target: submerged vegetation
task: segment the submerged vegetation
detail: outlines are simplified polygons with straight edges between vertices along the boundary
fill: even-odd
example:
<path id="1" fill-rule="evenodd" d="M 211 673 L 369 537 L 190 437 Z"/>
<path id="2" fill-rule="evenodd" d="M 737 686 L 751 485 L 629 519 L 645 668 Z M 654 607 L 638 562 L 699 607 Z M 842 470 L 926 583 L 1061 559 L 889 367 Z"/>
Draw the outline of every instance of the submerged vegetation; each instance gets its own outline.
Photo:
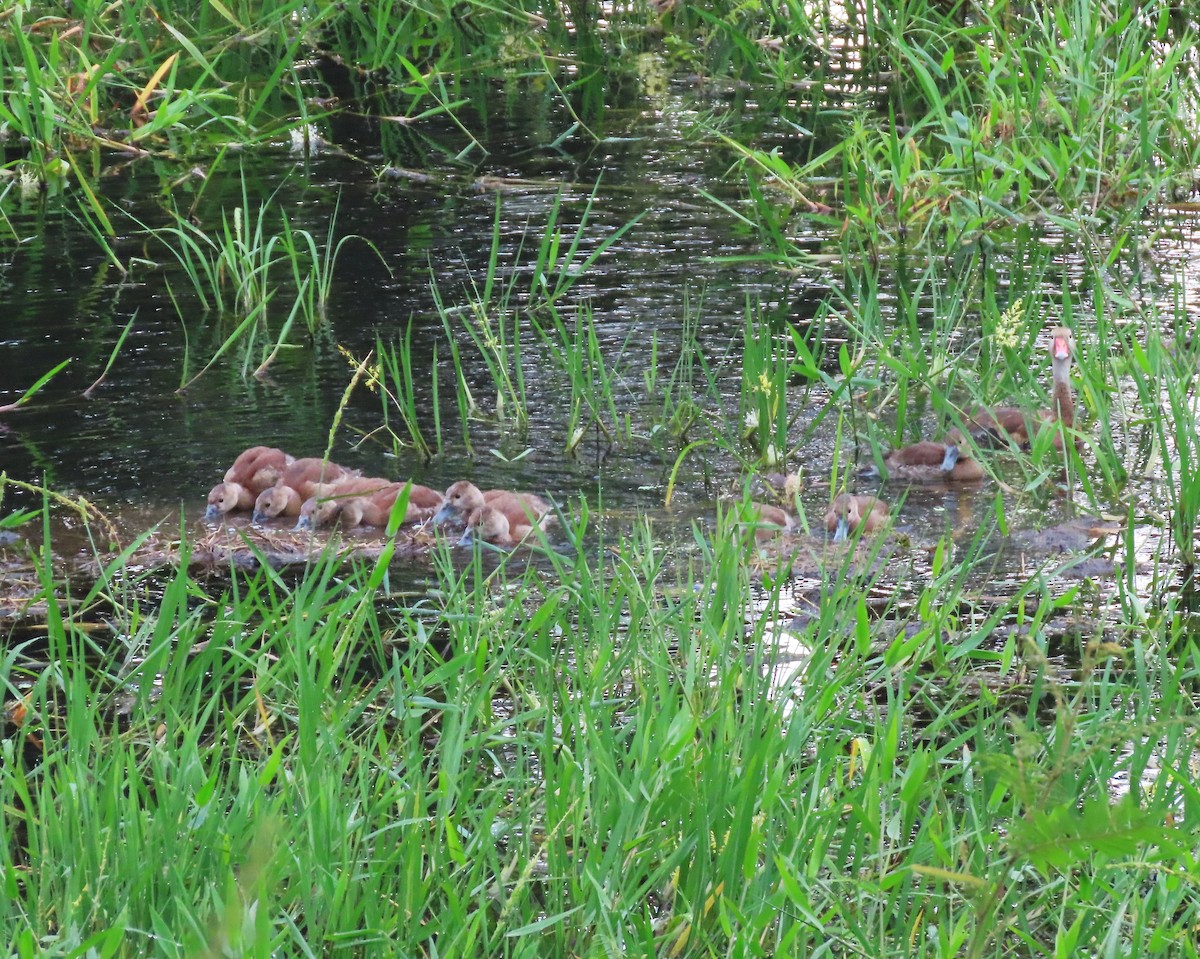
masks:
<path id="1" fill-rule="evenodd" d="M 1200 507 L 1196 340 L 1186 272 L 1155 256 L 1193 206 L 1200 65 L 1193 29 L 1171 4 L 789 3 L 783 5 L 301 2 L 17 3 L 0 10 L 0 280 L 29 248 L 67 222 L 95 256 L 70 335 L 89 340 L 79 363 L 49 359 L 10 384 L 0 436 L 82 369 L 94 404 L 137 355 L 173 349 L 113 304 L 150 284 L 178 342 L 168 362 L 189 437 L 205 406 L 277 391 L 290 411 L 323 388 L 326 356 L 339 371 L 332 415 L 302 429 L 324 456 L 348 436 L 402 473 L 555 459 L 599 494 L 556 489 L 558 528 L 510 554 L 440 545 L 403 571 L 390 540 L 377 560 L 313 556 L 299 568 L 204 568 L 188 524 L 151 565 L 143 548 L 170 535 L 110 525 L 28 433 L 18 437 L 42 475 L 0 476 L 0 612 L 12 622 L 0 671 L 0 950 L 6 955 L 114 955 L 1195 956 L 1200 914 L 1195 536 Z M 896 528 L 833 551 L 816 532 L 828 501 L 887 449 L 957 431 L 987 477 L 974 491 L 886 489 Z M 720 169 L 680 173 L 692 211 L 727 218 L 739 244 L 696 251 L 679 203 L 663 218 L 648 187 L 663 167 L 611 170 L 583 163 L 639 140 L 618 116 L 644 97 L 661 114 L 663 75 L 686 100 L 669 130 Z M 993 450 L 967 430 L 979 407 L 1053 408 L 1044 332 L 1061 324 L 1075 332 L 1073 384 L 1082 414 L 1056 446 L 1053 429 Z M 442 259 L 395 197 L 408 186 L 482 210 L 487 229 Z M 521 150 L 562 164 L 546 180 L 521 180 L 495 143 L 495 103 L 521 104 Z M 613 275 L 630 287 L 678 285 L 681 307 L 614 320 Z M 691 273 L 702 259 L 755 279 L 718 309 Z M 775 536 L 748 519 L 778 470 L 793 531 Z M 300 198 L 254 170 L 282 155 L 310 183 Z M 631 485 L 688 514 L 621 515 Z M 1012 528 L 1031 513 L 1067 519 L 1050 532 Z M 927 529 L 906 522 L 907 500 L 924 496 Z M 394 306 L 377 322 L 363 308 L 378 299 Z M 119 415 L 99 428 L 129 441 Z"/>

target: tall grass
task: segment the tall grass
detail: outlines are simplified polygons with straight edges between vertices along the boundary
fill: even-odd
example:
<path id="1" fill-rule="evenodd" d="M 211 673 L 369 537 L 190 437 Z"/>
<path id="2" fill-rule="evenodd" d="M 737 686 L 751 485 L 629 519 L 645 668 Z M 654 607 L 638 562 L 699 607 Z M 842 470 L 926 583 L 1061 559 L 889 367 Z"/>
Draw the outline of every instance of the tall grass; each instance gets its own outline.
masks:
<path id="1" fill-rule="evenodd" d="M 376 602 L 387 581 L 387 559 L 348 570 L 323 556 L 298 578 L 265 569 L 209 595 L 186 564 L 154 576 L 152 604 L 135 577 L 118 580 L 104 643 L 86 641 L 85 603 L 55 606 L 46 628 L 46 667 L 32 668 L 18 648 L 2 661 L 0 678 L 20 701 L 4 738 L 1 926 L 9 952 L 63 955 L 92 948 L 116 955 L 326 951 L 345 944 L 413 953 L 524 956 L 616 951 L 649 955 L 769 954 L 1010 955 L 1014 942 L 1066 954 L 1108 944 L 1150 955 L 1179 955 L 1199 918 L 1195 868 L 1183 842 L 1198 826 L 1189 786 L 1194 655 L 1169 665 L 1153 651 L 1169 638 L 1165 621 L 1127 649 L 1082 637 L 1068 673 L 1050 652 L 1065 599 L 1031 591 L 984 615 L 973 612 L 950 557 L 928 598 L 874 622 L 854 576 L 834 584 L 797 636 L 778 631 L 786 613 L 779 581 L 764 590 L 738 537 L 714 536 L 697 567 L 672 566 L 647 531 L 607 543 L 576 536 L 570 553 L 493 564 L 436 553 L 437 598 L 409 608 Z"/>
<path id="2" fill-rule="evenodd" d="M 382 341 L 378 342 L 376 352 L 389 385 L 379 384 L 383 405 L 384 427 L 393 438 L 393 452 L 398 453 L 400 448 L 407 447 L 415 451 L 421 460 L 429 461 L 442 450 L 440 395 L 438 383 L 436 349 L 433 357 L 430 396 L 427 410 L 418 390 L 418 379 L 414 371 L 412 360 L 412 339 L 413 325 L 410 321 L 403 341 L 393 347 L 386 346 Z M 388 423 L 393 411 L 399 416 L 403 429 L 403 434 L 391 429 Z M 432 442 L 427 436 L 428 420 L 432 420 Z"/>
<path id="3" fill-rule="evenodd" d="M 230 212 L 222 210 L 220 230 L 207 231 L 176 210 L 173 214 L 174 226 L 154 228 L 138 224 L 175 258 L 204 311 L 214 310 L 221 319 L 234 318 L 232 329 L 225 325 L 218 334 L 218 347 L 193 374 L 190 335 L 179 387 L 184 390 L 224 356 L 235 351 L 240 353 L 243 375 L 263 376 L 282 351 L 292 346 L 293 330 L 304 330 L 310 341 L 329 325 L 328 308 L 337 261 L 347 242 L 359 240 L 383 260 L 375 245 L 355 234 L 338 235 L 336 204 L 322 244 L 310 231 L 292 226 L 286 211 L 275 207 L 273 197 L 255 206 L 250 201 L 250 184 L 242 176 L 242 202 Z M 272 324 L 270 306 L 281 292 L 291 293 L 290 307 L 281 323 Z M 188 323 L 185 309 L 172 290 L 171 295 L 187 335 Z M 280 282 L 280 271 L 290 280 L 290 288 Z M 277 216 L 280 227 L 276 232 L 270 226 Z"/>
<path id="4" fill-rule="evenodd" d="M 786 461 L 790 420 L 787 400 L 790 363 L 786 340 L 777 335 L 769 322 L 751 304 L 747 304 L 743 344 L 740 401 L 744 439 L 766 466 L 774 468 Z"/>
<path id="5" fill-rule="evenodd" d="M 568 326 L 557 309 L 551 307 L 541 312 L 549 316 L 549 321 L 539 322 L 536 316 L 532 322 L 557 367 L 565 374 L 570 392 L 564 451 L 571 456 L 575 454 L 588 431 L 594 428 L 610 447 L 622 436 L 622 417 L 618 409 L 617 397 L 620 390 L 620 357 L 613 363 L 606 356 L 591 308 L 583 307 L 576 312 L 574 323 Z M 629 429 L 627 425 L 623 432 L 627 438 Z"/>
<path id="6" fill-rule="evenodd" d="M 876 116 L 846 110 L 841 120 L 845 131 L 838 145 L 790 163 L 765 150 L 727 138 L 754 178 L 780 182 L 796 207 L 841 221 L 846 241 L 876 250 L 903 246 L 988 247 L 995 228 L 1044 215 L 1069 232 L 1085 234 L 1091 217 L 1101 215 L 1132 225 L 1146 208 L 1170 198 L 1173 187 L 1188 181 L 1200 144 L 1181 118 L 1189 115 L 1195 95 L 1181 66 L 1196 58 L 1195 37 L 1169 33 L 1167 18 L 1143 15 L 1121 4 L 1076 2 L 1024 11 L 1007 6 L 977 11 L 979 21 L 968 26 L 939 4 L 921 1 L 913 4 L 871 4 L 862 23 L 848 25 L 859 33 L 865 59 L 877 72 L 888 110 Z M 769 249 L 781 246 L 780 213 L 755 204 L 761 232 Z M 786 261 L 803 253 L 775 252 Z"/>

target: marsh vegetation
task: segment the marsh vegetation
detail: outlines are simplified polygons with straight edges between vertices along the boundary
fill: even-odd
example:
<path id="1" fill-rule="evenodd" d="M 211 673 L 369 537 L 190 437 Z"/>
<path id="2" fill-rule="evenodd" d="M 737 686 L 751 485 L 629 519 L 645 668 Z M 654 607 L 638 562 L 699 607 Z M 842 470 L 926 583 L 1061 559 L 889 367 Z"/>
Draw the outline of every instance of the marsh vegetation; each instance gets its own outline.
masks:
<path id="1" fill-rule="evenodd" d="M 500 4 L 275 3 L 58 4 L 19 0 L 0 11 L 0 416 L 0 602 L 4 699 L 0 744 L 0 946 L 6 955 L 121 955 L 1186 956 L 1196 954 L 1199 666 L 1194 573 L 1200 482 L 1194 319 L 1198 61 L 1193 27 L 1173 4 L 1064 3 Z M 505 553 L 428 536 L 417 551 L 383 535 L 301 553 L 283 569 L 249 526 L 221 527 L 240 560 L 214 561 L 202 496 L 241 448 L 259 442 L 442 488 L 463 476 L 549 495 L 558 523 L 532 546 Z M 1074 423 L 993 449 L 969 435 L 977 407 L 1052 408 L 1048 331 L 1073 332 Z M 957 431 L 983 480 L 912 488 L 859 477 L 889 449 Z M 818 532 L 832 496 L 847 489 L 888 499 L 891 526 L 832 551 Z M 747 503 L 773 497 L 798 529 L 763 537 Z"/>

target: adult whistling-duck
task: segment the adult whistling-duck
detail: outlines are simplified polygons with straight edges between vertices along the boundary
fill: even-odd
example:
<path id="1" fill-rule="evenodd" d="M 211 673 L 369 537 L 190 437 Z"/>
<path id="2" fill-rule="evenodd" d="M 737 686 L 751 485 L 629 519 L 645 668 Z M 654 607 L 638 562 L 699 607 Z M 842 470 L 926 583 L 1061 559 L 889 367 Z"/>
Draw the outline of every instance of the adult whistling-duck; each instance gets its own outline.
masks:
<path id="1" fill-rule="evenodd" d="M 433 524 L 439 525 L 465 522 L 475 510 L 488 506 L 504 514 L 510 526 L 538 523 L 550 512 L 550 507 L 543 499 L 533 494 L 499 490 L 482 491 L 468 481 L 457 481 L 446 490 L 444 501 L 433 518 Z"/>
<path id="2" fill-rule="evenodd" d="M 994 442 L 1007 439 L 1022 446 L 1029 445 L 1040 424 L 1050 424 L 1056 428 L 1053 442 L 1056 449 L 1062 449 L 1064 433 L 1074 427 L 1075 406 L 1070 374 L 1075 345 L 1071 331 L 1065 327 L 1057 327 L 1051 333 L 1052 382 L 1050 407 L 1034 414 L 1024 408 L 1008 407 L 975 410 L 965 424 L 967 431 L 979 442 Z M 1082 440 L 1076 436 L 1074 443 L 1077 449 L 1082 449 Z"/>
<path id="3" fill-rule="evenodd" d="M 944 443 L 929 441 L 922 441 L 892 451 L 882 458 L 887 472 L 886 479 L 914 482 L 970 482 L 982 479 L 985 474 L 979 463 L 963 453 L 957 443 Z M 877 477 L 880 471 L 872 464 L 859 471 L 859 475 L 866 477 Z"/>

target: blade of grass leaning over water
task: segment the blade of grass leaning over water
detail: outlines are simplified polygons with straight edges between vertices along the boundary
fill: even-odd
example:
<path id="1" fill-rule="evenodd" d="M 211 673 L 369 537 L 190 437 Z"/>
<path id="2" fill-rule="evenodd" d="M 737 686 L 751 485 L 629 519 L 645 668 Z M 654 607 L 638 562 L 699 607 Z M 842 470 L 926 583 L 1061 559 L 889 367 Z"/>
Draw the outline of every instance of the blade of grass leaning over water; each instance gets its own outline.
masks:
<path id="1" fill-rule="evenodd" d="M 28 388 L 22 394 L 16 401 L 0 406 L 0 414 L 14 412 L 30 402 L 37 393 L 43 388 L 72 361 L 68 359 L 61 362 L 41 376 Z"/>

